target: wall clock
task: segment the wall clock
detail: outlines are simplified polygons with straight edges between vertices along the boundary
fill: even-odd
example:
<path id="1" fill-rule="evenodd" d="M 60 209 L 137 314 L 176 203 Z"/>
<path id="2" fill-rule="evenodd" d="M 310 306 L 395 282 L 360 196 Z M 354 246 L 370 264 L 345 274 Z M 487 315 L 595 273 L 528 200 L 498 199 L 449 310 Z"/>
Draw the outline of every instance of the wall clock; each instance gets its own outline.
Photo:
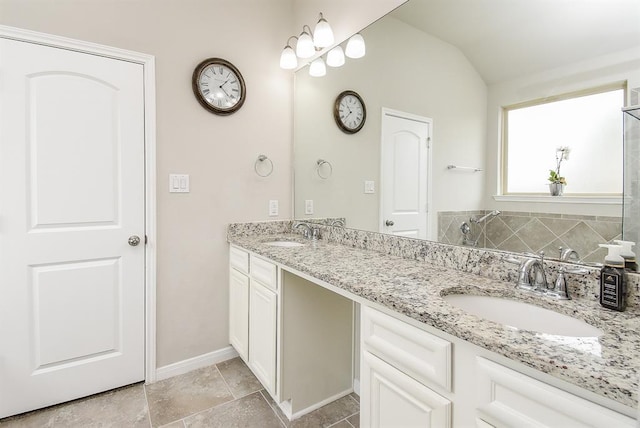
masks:
<path id="1" fill-rule="evenodd" d="M 203 61 L 195 68 L 192 78 L 192 88 L 197 100 L 204 108 L 213 113 L 219 115 L 229 115 L 237 111 L 243 104 L 246 98 L 246 89 L 244 80 L 238 69 L 228 61 L 220 58 L 210 58 Z"/>
<path id="2" fill-rule="evenodd" d="M 360 95 L 354 91 L 348 90 L 339 94 L 335 101 L 333 114 L 337 125 L 343 132 L 350 134 L 356 133 L 362 129 L 366 120 L 366 107 Z"/>

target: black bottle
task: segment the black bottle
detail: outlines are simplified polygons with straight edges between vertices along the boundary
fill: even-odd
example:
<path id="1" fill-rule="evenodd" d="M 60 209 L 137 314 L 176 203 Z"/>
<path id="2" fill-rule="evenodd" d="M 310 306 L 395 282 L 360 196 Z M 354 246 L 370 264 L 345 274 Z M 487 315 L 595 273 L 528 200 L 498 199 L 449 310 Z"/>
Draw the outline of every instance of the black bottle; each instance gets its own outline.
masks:
<path id="1" fill-rule="evenodd" d="M 605 258 L 605 265 L 601 271 L 600 280 L 600 304 L 606 308 L 618 311 L 624 311 L 626 307 L 626 289 L 625 266 L 625 262 L 619 253 L 623 247 L 616 245 L 608 245 L 600 244 L 601 247 L 605 247 L 609 249 L 609 253 Z"/>

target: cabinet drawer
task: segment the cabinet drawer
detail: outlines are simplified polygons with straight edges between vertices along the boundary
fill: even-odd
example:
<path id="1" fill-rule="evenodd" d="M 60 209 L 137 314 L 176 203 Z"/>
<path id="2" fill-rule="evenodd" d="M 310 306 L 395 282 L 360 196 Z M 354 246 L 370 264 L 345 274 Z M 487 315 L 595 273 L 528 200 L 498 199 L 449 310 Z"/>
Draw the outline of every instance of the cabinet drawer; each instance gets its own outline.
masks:
<path id="1" fill-rule="evenodd" d="M 231 246 L 230 249 L 229 259 L 230 261 L 230 266 L 244 273 L 249 274 L 249 253 L 240 249 L 236 247 Z"/>
<path id="2" fill-rule="evenodd" d="M 477 389 L 475 405 L 478 417 L 494 426 L 523 426 L 594 427 L 634 427 L 636 423 L 633 419 L 592 402 L 481 357 L 477 357 Z"/>
<path id="3" fill-rule="evenodd" d="M 270 262 L 252 255 L 251 258 L 251 270 L 250 274 L 251 278 L 259 282 L 270 289 L 277 291 L 277 269 L 276 265 Z"/>
<path id="4" fill-rule="evenodd" d="M 451 343 L 413 326 L 369 307 L 363 306 L 361 318 L 361 335 L 362 347 L 413 378 L 426 385 L 436 385 L 447 391 L 451 391 Z"/>

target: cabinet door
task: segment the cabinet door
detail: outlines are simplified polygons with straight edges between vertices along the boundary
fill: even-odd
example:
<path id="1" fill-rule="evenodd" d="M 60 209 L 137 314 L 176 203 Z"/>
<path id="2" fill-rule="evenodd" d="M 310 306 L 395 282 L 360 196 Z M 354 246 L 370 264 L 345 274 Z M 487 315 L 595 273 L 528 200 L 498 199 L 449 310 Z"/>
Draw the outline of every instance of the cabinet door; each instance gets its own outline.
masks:
<path id="1" fill-rule="evenodd" d="M 246 362 L 248 357 L 249 341 L 249 278 L 232 267 L 230 271 L 229 296 L 229 337 L 230 343 L 236 350 L 243 360 Z"/>
<path id="2" fill-rule="evenodd" d="M 250 338 L 249 351 L 249 364 L 257 378 L 261 381 L 264 387 L 271 392 L 275 392 L 276 366 L 276 336 L 277 314 L 277 297 L 275 293 L 256 281 L 250 281 L 250 300 L 249 337 Z"/>
<path id="3" fill-rule="evenodd" d="M 403 427 L 430 427 L 445 428 L 451 426 L 451 402 L 427 387 L 368 352 L 363 350 L 361 364 L 361 425 L 366 428 Z"/>

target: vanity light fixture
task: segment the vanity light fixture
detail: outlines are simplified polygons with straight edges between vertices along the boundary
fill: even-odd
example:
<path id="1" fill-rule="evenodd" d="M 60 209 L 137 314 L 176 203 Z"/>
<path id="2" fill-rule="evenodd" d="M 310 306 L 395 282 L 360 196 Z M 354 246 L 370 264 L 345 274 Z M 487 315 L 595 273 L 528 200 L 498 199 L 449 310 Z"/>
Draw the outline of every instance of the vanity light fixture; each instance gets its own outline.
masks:
<path id="1" fill-rule="evenodd" d="M 355 59 L 360 58 L 364 56 L 366 52 L 366 48 L 364 40 L 362 36 L 358 33 L 350 38 L 347 43 L 345 53 L 347 57 Z"/>
<path id="2" fill-rule="evenodd" d="M 287 40 L 287 44 L 283 50 L 280 59 L 280 67 L 283 69 L 295 69 L 298 65 L 296 53 L 289 43 L 292 38 L 298 40 L 297 36 L 292 36 Z"/>
<path id="3" fill-rule="evenodd" d="M 309 71 L 310 76 L 315 77 L 321 77 L 326 75 L 326 67 L 324 61 L 322 57 L 318 57 L 310 64 Z"/>
<path id="4" fill-rule="evenodd" d="M 321 48 L 325 48 L 331 46 L 334 42 L 334 37 L 333 32 L 328 22 L 324 18 L 322 13 L 320 11 L 320 17 L 316 25 L 314 32 L 313 43 L 316 47 Z"/>
<path id="5" fill-rule="evenodd" d="M 315 48 L 311 34 L 310 35 L 311 29 L 307 25 L 303 25 L 303 30 L 298 39 L 296 47 L 296 55 L 301 58 L 307 58 L 312 57 L 315 53 Z M 309 32 L 305 31 L 309 28 Z"/>
<path id="6" fill-rule="evenodd" d="M 320 12 L 318 21 L 313 32 L 307 24 L 303 25 L 302 32 L 299 36 L 290 36 L 281 54 L 280 61 L 280 68 L 288 70 L 298 68 L 298 58 L 303 59 L 308 59 L 313 57 L 317 52 L 334 45 L 334 37 L 333 32 L 329 24 Z M 345 61 L 345 50 L 338 44 L 326 54 L 326 62 L 322 55 L 311 62 L 309 72 L 311 76 L 318 77 L 326 75 L 326 66 L 337 67 L 344 65 Z M 365 54 L 365 45 L 363 37 L 358 33 L 351 37 L 346 46 L 346 56 L 353 58 L 362 58 Z M 292 39 L 296 39 L 295 50 L 292 43 Z"/>
<path id="7" fill-rule="evenodd" d="M 345 56 L 342 47 L 339 45 L 329 51 L 327 54 L 326 64 L 331 67 L 339 67 L 345 64 Z"/>

